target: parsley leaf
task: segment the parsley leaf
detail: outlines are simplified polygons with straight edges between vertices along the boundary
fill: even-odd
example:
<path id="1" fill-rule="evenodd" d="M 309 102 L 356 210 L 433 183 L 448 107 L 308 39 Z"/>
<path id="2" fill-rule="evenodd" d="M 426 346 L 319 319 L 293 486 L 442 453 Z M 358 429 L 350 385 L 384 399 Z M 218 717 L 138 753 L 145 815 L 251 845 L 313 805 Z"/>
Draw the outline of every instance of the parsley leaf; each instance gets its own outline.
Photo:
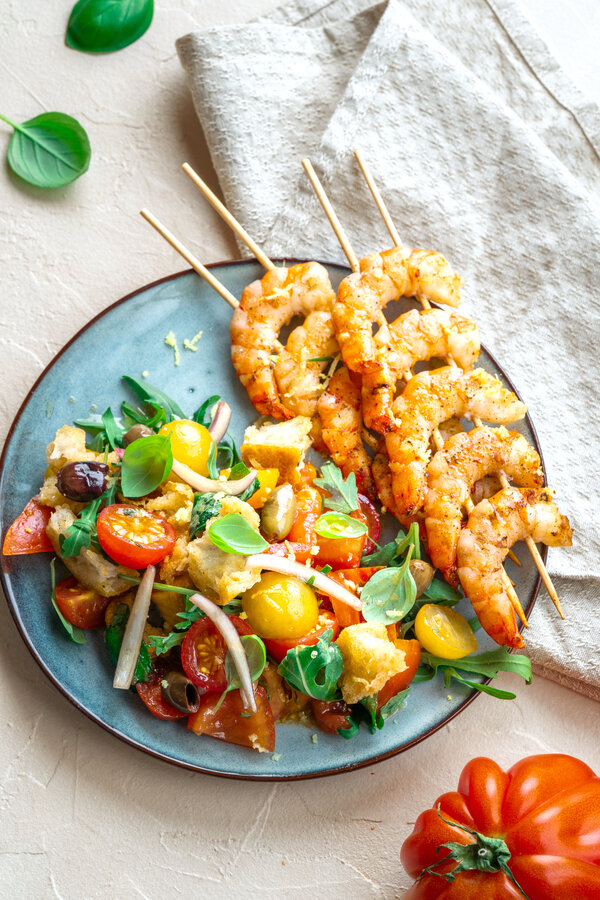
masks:
<path id="1" fill-rule="evenodd" d="M 325 508 L 347 514 L 359 509 L 359 505 L 355 474 L 352 472 L 345 481 L 341 472 L 332 462 L 328 461 L 321 466 L 322 477 L 313 479 L 315 485 L 329 492 L 331 496 L 324 498 L 323 504 Z"/>

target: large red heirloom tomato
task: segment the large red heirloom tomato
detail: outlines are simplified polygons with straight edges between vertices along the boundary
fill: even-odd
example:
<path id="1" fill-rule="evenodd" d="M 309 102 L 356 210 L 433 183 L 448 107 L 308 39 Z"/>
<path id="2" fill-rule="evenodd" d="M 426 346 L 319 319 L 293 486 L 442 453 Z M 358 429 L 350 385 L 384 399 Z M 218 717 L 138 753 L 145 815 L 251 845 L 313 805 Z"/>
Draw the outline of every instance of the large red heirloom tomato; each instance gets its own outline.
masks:
<path id="1" fill-rule="evenodd" d="M 600 780 L 587 765 L 575 758 L 559 754 L 532 756 L 521 760 L 506 772 L 490 759 L 477 758 L 468 763 L 461 774 L 458 791 L 443 794 L 430 809 L 421 814 L 401 850 L 401 861 L 409 875 L 419 879 L 405 895 L 405 900 L 521 900 L 593 900 L 600 897 Z"/>

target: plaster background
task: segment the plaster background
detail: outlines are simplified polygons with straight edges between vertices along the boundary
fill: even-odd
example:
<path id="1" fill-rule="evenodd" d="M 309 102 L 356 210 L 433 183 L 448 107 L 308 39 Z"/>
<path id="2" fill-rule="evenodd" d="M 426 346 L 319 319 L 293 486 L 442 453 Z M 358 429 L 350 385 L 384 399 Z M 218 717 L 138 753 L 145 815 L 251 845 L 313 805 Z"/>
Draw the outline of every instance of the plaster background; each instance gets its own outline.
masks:
<path id="1" fill-rule="evenodd" d="M 500 677 L 499 686 L 518 687 L 518 699 L 509 704 L 482 696 L 455 720 L 423 744 L 378 766 L 323 780 L 270 786 L 221 780 L 176 769 L 133 750 L 88 721 L 50 685 L 27 652 L 3 603 L 0 607 L 0 715 L 4 724 L 0 752 L 0 896 L 15 898 L 158 898 L 166 895 L 210 898 L 267 897 L 396 898 L 410 885 L 398 862 L 399 847 L 420 810 L 444 790 L 452 789 L 467 759 L 488 754 L 506 767 L 530 752 L 572 752 L 600 770 L 600 721 L 597 704 L 540 678 L 526 690 L 511 676 Z M 122 295 L 185 266 L 137 214 L 144 204 L 182 236 L 201 260 L 208 262 L 238 256 L 229 232 L 178 169 L 186 158 L 215 189 L 217 184 L 174 48 L 175 38 L 196 27 L 246 21 L 275 7 L 279 0 L 157 0 L 154 24 L 142 40 L 118 54 L 97 57 L 68 50 L 62 41 L 70 4 L 40 4 L 32 0 L 0 0 L 0 111 L 19 121 L 54 108 L 76 115 L 88 131 L 94 152 L 90 172 L 66 189 L 44 193 L 15 179 L 3 164 L 0 174 L 0 364 L 1 368 L 0 425 L 2 440 L 27 390 L 60 347 L 95 314 Z M 600 27 L 600 9 L 593 0 L 522 0 L 523 8 L 571 77 L 593 98 L 600 102 L 600 69 L 594 39 Z M 5 148 L 11 131 L 0 128 L 0 145 Z M 550 601 L 542 594 L 538 602 L 550 611 Z"/>

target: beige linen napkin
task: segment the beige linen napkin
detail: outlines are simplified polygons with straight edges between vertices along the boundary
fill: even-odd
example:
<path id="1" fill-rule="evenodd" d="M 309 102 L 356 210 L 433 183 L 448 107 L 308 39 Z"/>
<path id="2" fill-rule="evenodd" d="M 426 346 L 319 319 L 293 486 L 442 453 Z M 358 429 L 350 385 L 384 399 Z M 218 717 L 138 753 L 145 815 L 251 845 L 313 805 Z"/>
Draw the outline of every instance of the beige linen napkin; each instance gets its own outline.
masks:
<path id="1" fill-rule="evenodd" d="M 547 564 L 568 617 L 562 623 L 543 589 L 530 621 L 527 646 L 537 672 L 600 700 L 596 613 L 600 596 L 600 519 L 596 497 L 600 471 L 598 446 L 600 307 L 598 298 L 600 253 L 600 111 L 573 87 L 512 0 L 464 0 L 459 5 L 420 0 L 370 5 L 367 0 L 298 0 L 265 19 L 242 26 L 209 29 L 179 39 L 177 47 L 228 206 L 271 255 L 344 260 L 298 163 L 303 155 L 310 155 L 359 256 L 390 243 L 353 161 L 352 148 L 359 147 L 369 162 L 405 243 L 440 250 L 465 278 L 465 314 L 477 319 L 484 344 L 508 371 L 527 404 L 538 431 L 551 486 L 561 510 L 569 516 L 575 532 L 573 549 L 551 549 Z"/>

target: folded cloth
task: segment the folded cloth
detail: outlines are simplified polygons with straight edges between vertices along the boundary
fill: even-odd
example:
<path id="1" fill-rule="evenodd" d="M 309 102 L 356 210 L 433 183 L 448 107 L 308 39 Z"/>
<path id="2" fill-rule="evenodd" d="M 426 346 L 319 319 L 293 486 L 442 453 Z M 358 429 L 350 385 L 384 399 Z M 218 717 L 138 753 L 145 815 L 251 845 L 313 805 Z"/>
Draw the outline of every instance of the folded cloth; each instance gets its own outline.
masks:
<path id="1" fill-rule="evenodd" d="M 176 44 L 228 207 L 271 255 L 344 261 L 338 245 L 298 164 L 309 154 L 359 256 L 388 245 L 389 239 L 353 160 L 352 149 L 359 148 L 367 159 L 405 244 L 440 250 L 465 279 L 465 313 L 478 320 L 484 344 L 507 370 L 529 408 L 539 434 L 550 486 L 555 488 L 557 502 L 574 527 L 574 548 L 551 550 L 547 563 L 568 618 L 562 623 L 542 589 L 526 640 L 536 672 L 600 700 L 595 608 L 600 597 L 600 522 L 594 488 L 600 477 L 597 417 L 600 403 L 596 340 L 600 338 L 600 303 L 597 296 L 600 255 L 600 110 L 572 85 L 512 0 L 468 0 L 450 5 L 431 0 L 392 1 L 373 6 L 365 0 L 297 0 L 268 17 L 244 26 L 213 28 L 181 38 Z"/>

